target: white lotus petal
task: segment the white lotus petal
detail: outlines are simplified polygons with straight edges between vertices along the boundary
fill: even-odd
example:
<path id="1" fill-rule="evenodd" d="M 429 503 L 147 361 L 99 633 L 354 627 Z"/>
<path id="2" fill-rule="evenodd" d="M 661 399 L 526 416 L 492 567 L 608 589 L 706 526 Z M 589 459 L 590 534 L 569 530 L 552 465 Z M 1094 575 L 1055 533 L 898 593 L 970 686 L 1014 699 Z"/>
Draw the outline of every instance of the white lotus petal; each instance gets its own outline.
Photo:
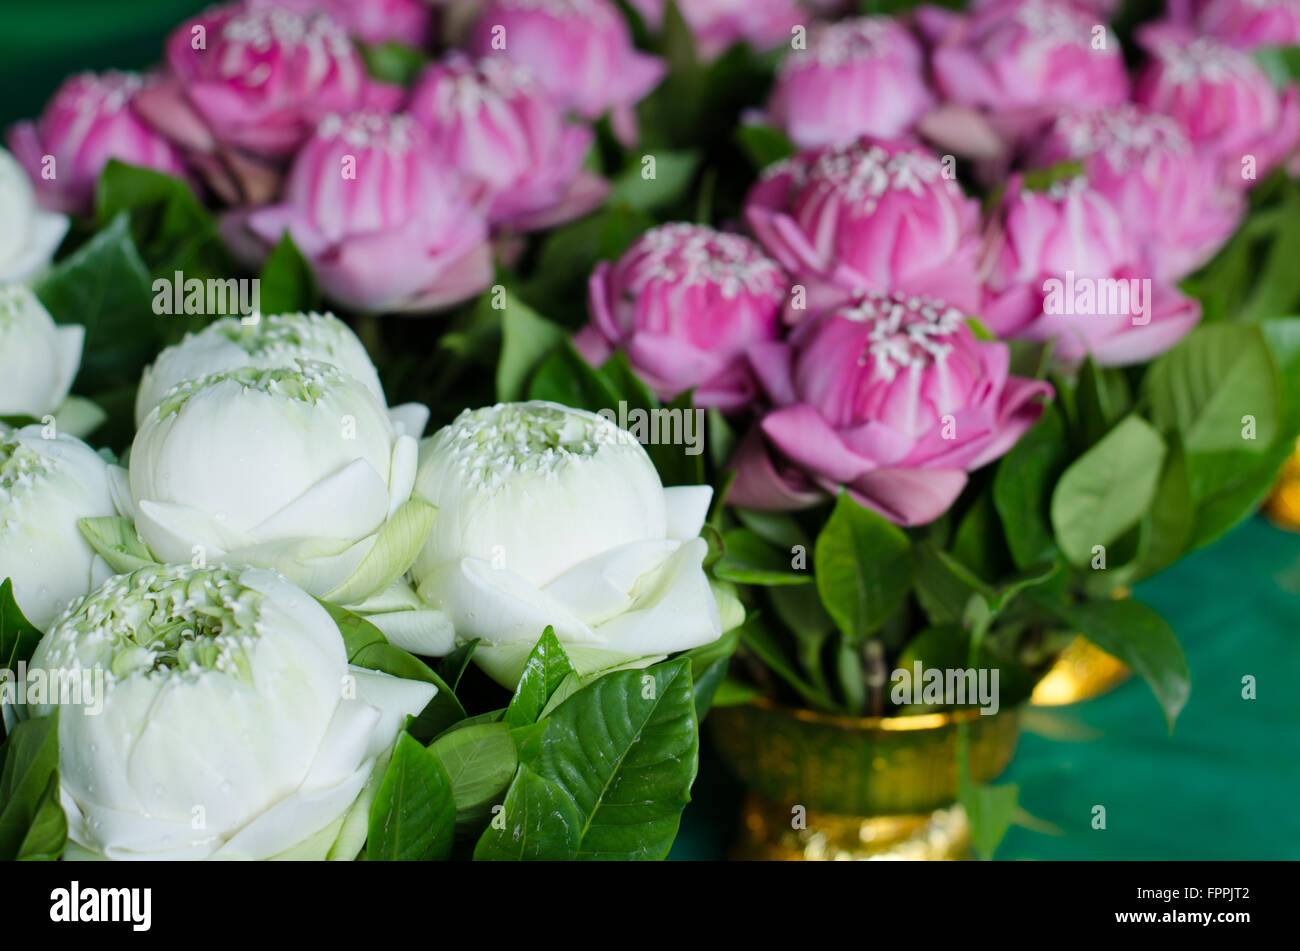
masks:
<path id="1" fill-rule="evenodd" d="M 703 526 L 713 495 L 713 488 L 707 485 L 672 486 L 663 490 L 667 513 L 668 537 L 683 540 L 698 537 Z"/>
<path id="2" fill-rule="evenodd" d="M 706 575 L 701 569 L 708 545 L 698 538 L 685 543 L 662 568 L 646 591 L 639 591 L 635 606 L 597 628 L 597 632 L 605 638 L 610 647 L 629 654 L 669 653 L 710 643 L 722 635 L 719 611 Z"/>

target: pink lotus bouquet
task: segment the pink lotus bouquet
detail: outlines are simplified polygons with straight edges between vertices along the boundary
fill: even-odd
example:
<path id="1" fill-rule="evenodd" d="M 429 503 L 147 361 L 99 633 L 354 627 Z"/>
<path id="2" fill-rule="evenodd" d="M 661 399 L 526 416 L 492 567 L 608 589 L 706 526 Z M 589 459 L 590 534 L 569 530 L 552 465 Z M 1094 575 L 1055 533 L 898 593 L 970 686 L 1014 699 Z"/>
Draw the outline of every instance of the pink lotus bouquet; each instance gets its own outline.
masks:
<path id="1" fill-rule="evenodd" d="M 236 0 L 203 10 L 161 38 L 157 63 L 66 78 L 34 117 L 8 116 L 0 176 L 0 663 L 112 672 L 103 722 L 43 701 L 0 701 L 12 750 L 50 742 L 43 773 L 14 791 L 0 783 L 0 817 L 29 816 L 29 834 L 0 837 L 0 857 L 494 859 L 656 858 L 667 854 L 697 771 L 700 720 L 713 704 L 855 718 L 954 712 L 975 704 L 951 697 L 900 699 L 887 684 L 911 665 L 997 672 L 1002 710 L 1023 704 L 1077 633 L 1142 673 L 1171 725 L 1188 698 L 1189 672 L 1173 630 L 1127 589 L 1222 535 L 1257 508 L 1300 432 L 1300 285 L 1295 279 L 1300 131 L 1294 3 L 1189 0 L 1140 25 L 1106 1 L 981 0 L 962 10 L 916 5 L 886 17 L 791 0 L 508 0 L 432 5 L 414 0 Z M 1012 795 L 962 776 L 959 796 L 987 853 L 1015 811 Z M 190 825 L 189 805 L 228 787 L 205 829 Z M 126 764 L 117 734 L 140 750 Z"/>

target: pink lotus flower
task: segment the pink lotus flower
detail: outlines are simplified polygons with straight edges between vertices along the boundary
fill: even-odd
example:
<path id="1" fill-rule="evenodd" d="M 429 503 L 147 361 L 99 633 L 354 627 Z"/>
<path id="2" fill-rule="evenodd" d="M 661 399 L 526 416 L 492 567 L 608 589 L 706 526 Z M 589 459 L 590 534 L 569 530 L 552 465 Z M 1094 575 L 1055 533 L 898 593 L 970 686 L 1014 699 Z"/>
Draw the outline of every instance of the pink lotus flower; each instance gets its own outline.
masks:
<path id="1" fill-rule="evenodd" d="M 527 71 L 499 57 L 475 61 L 456 53 L 426 69 L 413 89 L 408 111 L 428 130 L 438 158 L 481 187 L 489 199 L 488 221 L 517 231 L 547 227 L 582 215 L 599 204 L 608 192 L 608 183 L 582 167 L 595 136 L 589 128 L 567 121 L 561 109 Z"/>
<path id="2" fill-rule="evenodd" d="M 862 139 L 846 147 L 804 153 L 770 167 L 746 198 L 745 219 L 762 246 L 807 290 L 803 308 L 814 314 L 842 300 L 848 293 L 865 289 L 923 294 L 951 301 L 954 306 L 973 311 L 980 299 L 977 271 L 979 205 L 965 194 L 937 157 L 918 145 Z M 792 322 L 803 316 L 797 286 L 786 315 Z"/>
<path id="3" fill-rule="evenodd" d="M 350 34 L 363 42 L 377 44 L 391 41 L 422 48 L 430 39 L 433 16 L 432 5 L 421 0 L 247 0 L 250 6 L 255 5 L 288 9 L 301 14 L 319 12 L 330 16 Z"/>
<path id="4" fill-rule="evenodd" d="M 137 74 L 109 71 L 101 74 L 85 73 L 71 77 L 62 84 L 37 121 L 17 123 L 8 133 L 9 146 L 34 183 L 38 202 L 46 209 L 68 213 L 89 213 L 96 182 L 110 158 L 182 177 L 187 173 L 177 150 L 142 121 L 132 108 L 132 99 L 147 81 Z M 48 167 L 45 156 L 53 157 L 53 165 Z M 54 174 L 47 178 L 47 166 Z"/>
<path id="5" fill-rule="evenodd" d="M 1190 27 L 1235 48 L 1249 50 L 1265 47 L 1282 47 L 1300 44 L 1300 5 L 1293 0 L 1171 0 L 1168 10 L 1173 21 Z"/>
<path id="6" fill-rule="evenodd" d="M 477 56 L 502 56 L 530 70 L 563 107 L 593 121 L 608 112 L 615 132 L 628 143 L 637 138 L 635 104 L 657 86 L 667 70 L 662 59 L 635 51 L 626 23 L 617 8 L 608 0 L 490 0 L 472 27 L 465 43 L 469 52 Z"/>
<path id="7" fill-rule="evenodd" d="M 1159 279 L 1177 281 L 1205 263 L 1236 230 L 1245 211 L 1242 191 L 1222 186 L 1216 161 L 1196 151 L 1175 120 L 1132 104 L 1113 107 L 1065 114 L 1056 121 L 1046 137 L 1031 151 L 1030 166 L 1048 166 L 1067 159 L 1080 159 L 1092 190 L 1108 199 L 1135 240 L 1150 252 Z"/>
<path id="8" fill-rule="evenodd" d="M 575 345 L 589 362 L 600 366 L 616 348 L 625 350 L 636 373 L 666 401 L 693 387 L 695 406 L 735 410 L 749 404 L 757 393 L 745 354 L 754 343 L 776 340 L 788 281 L 780 267 L 747 238 L 692 224 L 668 224 L 646 231 L 616 263 L 600 262 L 589 280 L 590 324 L 575 339 Z"/>
<path id="9" fill-rule="evenodd" d="M 279 188 L 279 163 L 288 158 L 308 137 L 319 120 L 327 114 L 369 107 L 389 111 L 400 101 L 401 90 L 371 81 L 352 42 L 340 24 L 318 12 L 299 13 L 275 6 L 232 4 L 212 8 L 180 26 L 167 41 L 167 77 L 138 94 L 135 108 L 164 135 L 179 146 L 222 198 L 231 202 L 269 200 Z"/>
<path id="10" fill-rule="evenodd" d="M 1049 384 L 1009 376 L 1009 349 L 1004 343 L 977 341 L 960 310 L 930 299 L 868 292 L 840 308 L 799 325 L 786 342 L 760 344 L 750 351 L 751 364 L 775 407 L 742 442 L 731 465 L 738 472 L 727 500 L 736 505 L 764 509 L 796 509 L 811 506 L 842 488 L 860 503 L 903 525 L 923 524 L 941 515 L 959 495 L 970 472 L 1003 455 L 1039 417 Z"/>
<path id="11" fill-rule="evenodd" d="M 1270 168 L 1282 161 L 1300 140 L 1300 91 L 1293 84 L 1280 94 L 1262 68 L 1248 54 L 1207 37 L 1188 38 L 1186 31 L 1170 24 L 1155 24 L 1141 32 L 1141 40 L 1152 58 L 1138 77 L 1134 100 L 1178 119 L 1194 146 L 1218 158 L 1227 183 L 1247 188 Z"/>
<path id="12" fill-rule="evenodd" d="M 1101 365 L 1122 365 L 1145 361 L 1169 349 L 1192 329 L 1200 318 L 1200 306 L 1154 275 L 1142 247 L 1112 204 L 1082 177 L 1056 183 L 1044 192 L 1021 190 L 1015 178 L 987 234 L 983 266 L 988 294 L 980 318 L 999 336 L 1054 342 L 1054 354 L 1063 361 L 1074 362 L 1089 354 Z"/>
<path id="13" fill-rule="evenodd" d="M 426 132 L 409 116 L 362 112 L 343 117 L 328 116 L 298 154 L 287 179 L 283 203 L 228 213 L 222 224 L 232 247 L 246 259 L 257 260 L 287 232 L 311 264 L 324 293 L 339 303 L 363 311 L 427 311 L 463 300 L 483 290 L 492 281 L 493 269 L 485 220 L 464 193 L 457 175 L 437 162 Z"/>
<path id="14" fill-rule="evenodd" d="M 916 121 L 936 104 L 924 78 L 924 56 L 916 39 L 897 21 L 888 17 L 862 17 L 831 24 L 814 24 L 809 34 L 807 48 L 788 53 L 781 63 L 767 110 L 769 118 L 800 148 L 845 145 L 864 135 L 891 140 L 911 131 Z"/>
<path id="15" fill-rule="evenodd" d="M 947 103 L 926 120 L 922 131 L 937 145 L 979 158 L 1001 157 L 1031 137 L 1062 109 L 1115 105 L 1128 99 L 1129 83 L 1119 42 L 1094 12 L 1066 0 L 990 0 L 966 16 L 935 7 L 921 7 L 917 14 L 917 27 L 933 47 L 931 62 L 935 88 Z"/>
<path id="16" fill-rule="evenodd" d="M 808 18 L 795 0 L 679 0 L 677 6 L 690 30 L 699 56 L 706 61 L 712 61 L 735 44 L 744 42 L 760 52 L 791 41 L 793 26 L 804 23 Z M 668 0 L 628 0 L 649 28 L 657 32 L 662 28 Z"/>

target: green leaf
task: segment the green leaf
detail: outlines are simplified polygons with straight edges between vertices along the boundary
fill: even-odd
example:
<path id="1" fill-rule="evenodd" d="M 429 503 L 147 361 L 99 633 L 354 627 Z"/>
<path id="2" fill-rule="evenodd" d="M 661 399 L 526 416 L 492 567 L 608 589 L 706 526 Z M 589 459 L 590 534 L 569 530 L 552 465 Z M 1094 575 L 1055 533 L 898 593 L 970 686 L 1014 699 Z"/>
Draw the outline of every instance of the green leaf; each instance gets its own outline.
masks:
<path id="1" fill-rule="evenodd" d="M 458 689 L 460 680 L 471 661 L 472 657 L 480 642 L 480 638 L 475 638 L 470 641 L 457 647 L 449 653 L 442 657 L 438 664 L 437 673 L 454 689 Z"/>
<path id="2" fill-rule="evenodd" d="M 1133 526 L 1147 509 L 1155 491 L 1165 453 L 1165 446 L 1158 433 L 1138 416 L 1128 416 L 1097 443 L 1068 467 L 1057 484 L 1051 500 L 1051 519 L 1058 544 L 1069 560 L 1076 565 L 1088 564 L 1094 545 L 1108 545 Z"/>
<path id="3" fill-rule="evenodd" d="M 1144 379 L 1144 390 L 1151 406 L 1151 420 L 1163 431 L 1178 431 L 1186 452 L 1193 454 L 1237 449 L 1261 453 L 1275 438 L 1279 407 L 1278 385 L 1270 352 L 1258 327 L 1222 323 L 1203 325 L 1153 364 Z M 1243 439 L 1243 420 L 1247 415 L 1255 419 L 1256 440 Z"/>
<path id="4" fill-rule="evenodd" d="M 321 307 L 321 297 L 313 271 L 286 231 L 280 240 L 271 251 L 262 268 L 260 276 L 259 307 L 262 313 L 269 314 L 316 311 Z"/>
<path id="5" fill-rule="evenodd" d="M 110 226 L 120 214 L 129 217 L 131 237 L 141 258 L 153 276 L 173 279 L 176 271 L 182 271 L 187 278 L 229 277 L 237 269 L 220 235 L 216 219 L 185 181 L 157 171 L 130 165 L 110 159 L 95 186 L 95 218 L 99 228 Z"/>
<path id="6" fill-rule="evenodd" d="M 641 154 L 633 153 L 633 164 L 614 181 L 610 196 L 611 201 L 620 202 L 638 210 L 650 210 L 671 204 L 681 198 L 688 190 L 699 166 L 700 156 L 697 152 L 660 150 Z"/>
<path id="7" fill-rule="evenodd" d="M 966 812 L 970 828 L 972 848 L 981 859 L 991 859 L 1017 813 L 1019 786 L 1012 784 L 993 786 L 975 783 L 967 783 L 962 787 L 960 800 Z"/>
<path id="8" fill-rule="evenodd" d="M 473 856 L 476 861 L 568 860 L 576 852 L 582 819 L 572 799 L 556 781 L 539 775 L 526 764 L 521 764 L 508 790 L 501 812 L 495 816 L 477 843 Z"/>
<path id="9" fill-rule="evenodd" d="M 736 131 L 736 139 L 742 150 L 750 160 L 755 170 L 761 170 L 774 163 L 794 155 L 798 150 L 781 131 L 773 127 L 761 125 L 740 125 Z"/>
<path id="10" fill-rule="evenodd" d="M 1004 528 L 1005 541 L 1017 567 L 1023 568 L 1054 556 L 1057 549 L 1050 522 L 1050 502 L 1053 488 L 1069 457 L 1064 427 L 1060 413 L 1054 406 L 1048 406 L 1035 426 L 1031 428 L 999 463 L 992 486 L 993 501 Z"/>
<path id="11" fill-rule="evenodd" d="M 814 707 L 831 710 L 838 709 L 838 705 L 822 685 L 810 683 L 798 670 L 795 661 L 791 659 L 784 645 L 763 625 L 759 615 L 751 615 L 740 629 L 740 641 L 762 661 L 763 665 L 781 678 Z M 773 591 L 801 591 L 806 590 L 781 588 Z M 801 632 L 801 636 L 812 639 L 810 635 Z"/>
<path id="12" fill-rule="evenodd" d="M 456 809 L 455 825 L 459 836 L 471 830 L 476 833 L 486 824 L 493 805 L 498 802 L 512 780 L 518 765 L 515 741 L 508 724 L 497 722 L 473 724 L 454 729 L 437 738 L 428 749 L 442 765 L 448 780 Z"/>
<path id="13" fill-rule="evenodd" d="M 914 569 L 908 537 L 899 528 L 878 514 L 865 508 L 844 493 L 837 499 L 833 512 L 816 540 L 814 562 L 817 589 L 826 608 L 846 638 L 858 644 L 877 629 L 897 609 L 911 586 Z"/>
<path id="14" fill-rule="evenodd" d="M 6 753 L 0 779 L 0 860 L 11 860 L 17 857 L 27 841 L 34 824 L 38 824 L 37 833 L 31 844 L 32 849 L 50 849 L 53 841 L 47 824 L 48 818 L 41 815 L 47 792 L 52 780 L 56 783 L 59 759 L 57 710 L 53 715 L 17 722 L 4 747 Z"/>
<path id="15" fill-rule="evenodd" d="M 528 656 L 519 682 L 505 714 L 505 722 L 511 726 L 520 726 L 535 722 L 564 679 L 575 672 L 555 635 L 552 627 L 548 626 Z"/>
<path id="16" fill-rule="evenodd" d="M 498 401 L 516 401 L 526 392 L 528 380 L 547 355 L 567 339 L 565 330 L 540 315 L 512 293 L 505 294 L 505 308 L 500 312 L 502 324 L 502 342 L 501 353 L 496 372 L 496 392 Z M 483 298 L 480 308 L 490 305 L 495 292 L 491 292 Z"/>
<path id="17" fill-rule="evenodd" d="M 1076 403 L 1083 445 L 1090 446 L 1101 438 L 1120 419 L 1128 412 L 1132 405 L 1132 397 L 1127 380 L 1122 371 L 1115 368 L 1098 367 L 1089 355 L 1080 371 L 1076 397 Z"/>
<path id="18" fill-rule="evenodd" d="M 66 816 L 60 801 L 60 784 L 57 768 L 51 775 L 44 791 L 37 805 L 34 818 L 15 857 L 21 861 L 56 861 L 61 857 L 67 841 L 67 823 Z"/>
<path id="19" fill-rule="evenodd" d="M 16 671 L 18 662 L 28 662 L 43 633 L 29 622 L 17 604 L 13 594 L 12 580 L 6 577 L 0 585 L 0 667 Z"/>
<path id="20" fill-rule="evenodd" d="M 602 676 L 569 698 L 553 712 L 538 755 L 525 765 L 564 792 L 574 805 L 580 820 L 572 846 L 573 859 L 662 859 L 673 842 L 697 770 L 698 732 L 689 661 L 677 660 L 641 670 L 618 671 Z M 506 827 L 520 824 L 507 807 Z"/>
<path id="21" fill-rule="evenodd" d="M 1162 617 L 1146 605 L 1131 599 L 1087 601 L 1070 605 L 1043 603 L 1092 643 L 1128 664 L 1147 681 L 1161 707 L 1171 731 L 1176 718 L 1186 702 L 1190 688 L 1190 677 L 1185 655 L 1172 629 Z"/>
<path id="22" fill-rule="evenodd" d="M 933 625 L 957 624 L 962 620 L 973 593 L 988 599 L 993 597 L 992 589 L 954 556 L 937 548 L 932 542 L 918 542 L 914 549 L 916 570 L 915 587 L 917 598 Z"/>
<path id="23" fill-rule="evenodd" d="M 90 393 L 119 384 L 137 384 L 140 372 L 162 345 L 164 320 L 154 313 L 150 277 L 130 237 L 127 215 L 119 214 L 102 230 L 46 274 L 34 288 L 38 296 L 59 324 L 82 324 L 87 332 L 77 384 L 78 392 Z"/>
<path id="24" fill-rule="evenodd" d="M 450 779 L 438 758 L 406 732 L 399 734 L 392 756 L 371 806 L 366 854 L 368 860 L 407 861 L 441 861 L 449 856 L 453 845 L 456 810 Z"/>
<path id="25" fill-rule="evenodd" d="M 543 361 L 533 377 L 528 393 L 530 399 L 547 400 L 576 408 L 597 412 L 603 409 L 616 411 L 619 395 L 607 379 L 581 357 L 569 342 L 565 342 Z"/>
<path id="26" fill-rule="evenodd" d="M 737 528 L 723 534 L 724 554 L 714 565 L 713 570 L 716 577 L 741 584 L 750 584 L 766 586 L 807 584 L 814 580 L 813 572 L 791 568 L 791 557 L 783 550 L 772 546 L 750 529 Z"/>
<path id="27" fill-rule="evenodd" d="M 368 74 L 371 78 L 384 82 L 402 86 L 409 86 L 430 59 L 429 54 L 421 49 L 395 41 L 388 41 L 380 43 L 358 43 L 357 45 Z"/>

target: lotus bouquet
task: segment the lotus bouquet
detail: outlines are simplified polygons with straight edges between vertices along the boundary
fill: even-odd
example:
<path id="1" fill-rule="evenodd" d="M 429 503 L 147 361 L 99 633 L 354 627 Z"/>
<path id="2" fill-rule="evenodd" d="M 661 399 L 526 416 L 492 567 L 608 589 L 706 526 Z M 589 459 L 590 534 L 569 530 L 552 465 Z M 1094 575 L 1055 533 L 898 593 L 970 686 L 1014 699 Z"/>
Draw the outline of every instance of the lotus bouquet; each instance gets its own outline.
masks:
<path id="1" fill-rule="evenodd" d="M 1081 0 L 986 0 L 965 11 L 904 4 L 887 16 L 792 0 L 498 0 L 432 7 L 416 0 L 235 0 L 174 26 L 148 70 L 75 74 L 54 91 L 38 118 L 9 126 L 0 165 L 0 857 L 55 859 L 653 859 L 667 856 L 697 773 L 700 723 L 712 707 L 874 719 L 1019 708 L 1070 641 L 1081 635 L 1145 676 L 1171 726 L 1190 691 L 1186 660 L 1168 623 L 1126 594 L 1131 585 L 1217 538 L 1258 507 L 1300 433 L 1300 290 L 1294 267 L 1300 103 L 1290 48 L 1300 31 L 1285 2 L 1175 4 L 1159 18 Z M 986 785 L 963 727 L 951 765 L 978 851 L 991 854 L 1015 811 L 1014 791 Z M 992 685 L 969 696 L 925 690 L 926 672 L 978 671 Z"/>

